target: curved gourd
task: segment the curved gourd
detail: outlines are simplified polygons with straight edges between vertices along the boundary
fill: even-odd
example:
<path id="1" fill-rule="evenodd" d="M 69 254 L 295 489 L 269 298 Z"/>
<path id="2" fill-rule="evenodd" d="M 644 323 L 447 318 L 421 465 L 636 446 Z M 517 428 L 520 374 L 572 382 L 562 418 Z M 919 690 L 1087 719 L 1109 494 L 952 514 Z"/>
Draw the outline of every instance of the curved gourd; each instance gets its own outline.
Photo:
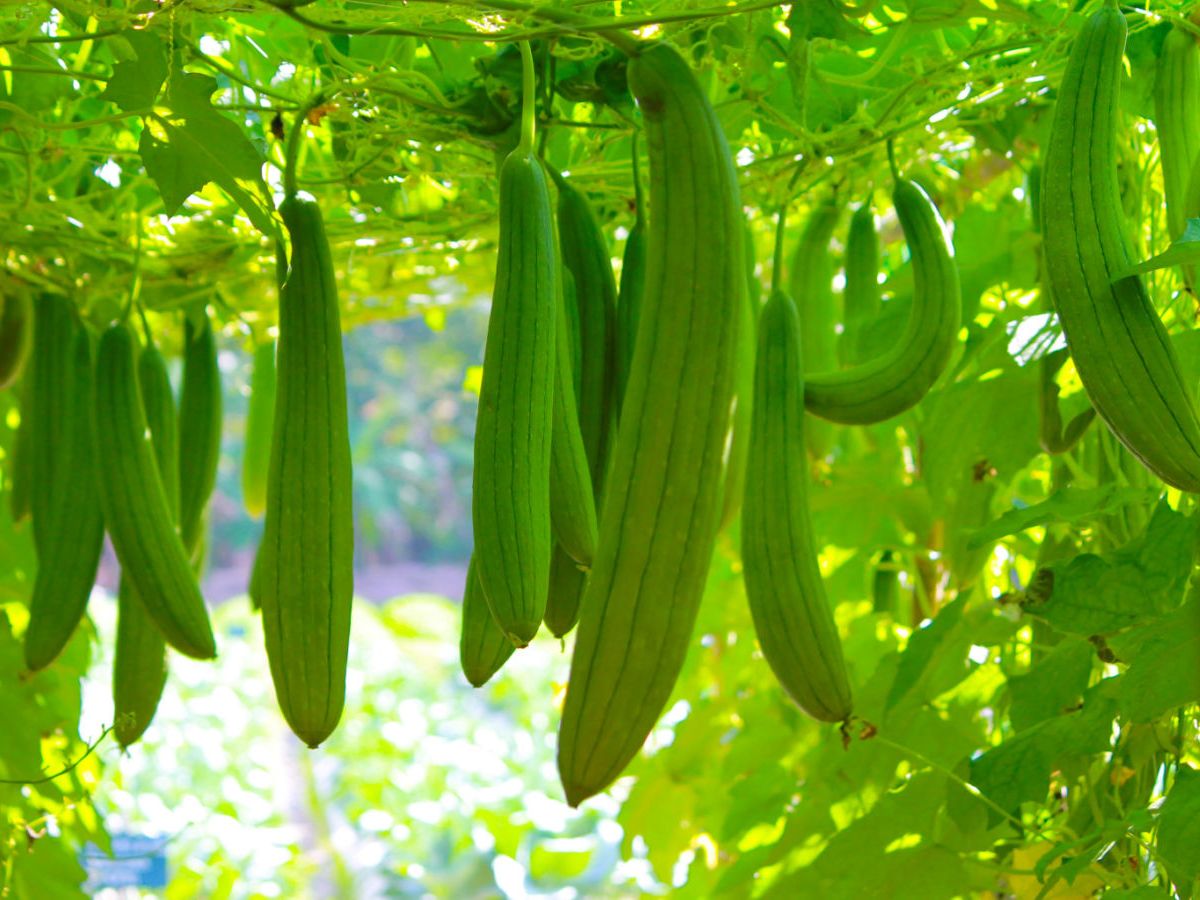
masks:
<path id="1" fill-rule="evenodd" d="M 28 415 L 30 492 L 29 503 L 35 548 L 49 543 L 62 481 L 61 474 L 69 469 L 69 417 L 61 412 L 70 408 L 70 386 L 74 363 L 74 341 L 79 325 L 73 304 L 63 296 L 47 294 L 39 297 L 34 306 L 35 323 L 33 352 L 26 404 L 23 413 Z"/>
<path id="2" fill-rule="evenodd" d="M 345 375 L 337 285 L 320 207 L 310 195 L 289 193 L 278 207 L 291 242 L 290 267 L 280 294 L 276 398 L 264 530 L 254 574 L 254 591 L 260 603 L 267 654 L 278 703 L 292 731 L 310 747 L 317 747 L 335 728 L 343 711 L 353 589 L 353 536 L 352 473 Z"/>
<path id="3" fill-rule="evenodd" d="M 799 317 L 789 295 L 776 289 L 763 308 L 760 319 L 749 459 L 742 519 L 742 555 L 747 596 L 758 640 L 768 664 L 791 697 L 810 715 L 825 722 L 845 721 L 851 711 L 851 695 L 840 641 L 821 576 L 809 518 L 804 430 L 804 367 L 802 363 Z"/>
<path id="4" fill-rule="evenodd" d="M 808 371 L 824 372 L 837 367 L 836 347 L 837 299 L 833 290 L 833 263 L 830 247 L 831 239 L 841 214 L 841 207 L 834 196 L 828 196 L 813 209 L 802 231 L 800 239 L 790 260 L 788 289 L 798 309 L 802 325 L 801 332 L 805 365 Z"/>
<path id="5" fill-rule="evenodd" d="M 958 273 L 943 221 L 926 192 L 913 182 L 897 177 L 892 199 L 911 254 L 914 284 L 913 303 L 907 325 L 893 347 L 881 355 L 847 369 L 814 372 L 806 361 L 805 404 L 808 411 L 822 418 L 846 424 L 870 424 L 893 417 L 918 403 L 942 374 L 954 351 L 961 322 L 961 296 Z"/>
<path id="6" fill-rule="evenodd" d="M 137 341 L 127 325 L 116 323 L 103 333 L 97 350 L 93 424 L 96 437 L 96 473 L 105 523 L 121 567 L 167 642 L 186 655 L 202 659 L 216 656 L 215 642 L 199 586 L 176 526 L 148 435 L 149 428 L 143 407 L 136 362 Z"/>
<path id="7" fill-rule="evenodd" d="M 1178 27 L 1171 27 L 1163 41 L 1158 59 L 1153 92 L 1155 125 L 1160 155 L 1170 238 L 1176 239 L 1183 233 L 1188 216 L 1197 214 L 1200 210 L 1188 208 L 1188 185 L 1200 151 L 1200 46 L 1193 35 Z"/>
<path id="8" fill-rule="evenodd" d="M 741 211 L 734 166 L 719 122 L 690 65 L 669 45 L 660 42 L 630 59 L 628 83 L 643 113 L 650 177 L 646 284 L 635 348 L 602 508 L 597 555 L 585 587 L 558 742 L 558 767 L 569 804 L 576 805 L 609 785 L 636 754 L 666 704 L 686 655 L 718 528 L 721 473 L 735 378 L 737 332 L 746 290 Z"/>
<path id="9" fill-rule="evenodd" d="M 504 664 L 515 650 L 515 646 L 495 623 L 477 577 L 473 556 L 468 565 L 462 609 L 460 640 L 460 666 L 469 683 L 476 688 L 483 687 Z"/>
<path id="10" fill-rule="evenodd" d="M 845 251 L 843 306 L 845 329 L 837 345 L 842 365 L 854 365 L 868 360 L 862 349 L 864 328 L 881 313 L 882 305 L 881 290 L 878 281 L 880 265 L 880 247 L 874 211 L 869 203 L 863 203 L 851 216 Z"/>
<path id="11" fill-rule="evenodd" d="M 625 394 L 637 331 L 644 290 L 646 262 L 646 229 L 635 148 L 634 163 L 634 178 L 637 198 L 634 223 L 628 233 L 623 253 L 615 322 L 615 359 L 617 384 L 615 401 L 619 421 L 620 406 Z"/>
<path id="12" fill-rule="evenodd" d="M 556 333 L 554 398 L 553 402 L 550 486 L 550 509 L 553 532 L 559 546 L 572 558 L 583 566 L 590 566 L 595 552 L 597 529 L 596 510 L 588 459 L 582 437 L 579 412 L 576 405 L 570 338 L 565 315 L 561 311 L 567 299 L 564 294 L 560 299 L 560 313 L 555 316 Z"/>
<path id="13" fill-rule="evenodd" d="M 575 627 L 579 620 L 583 591 L 586 581 L 586 574 L 562 547 L 556 543 L 551 559 L 546 610 L 542 620 L 552 635 L 561 639 Z"/>
<path id="14" fill-rule="evenodd" d="M 553 538 L 550 517 L 550 483 L 559 282 L 549 187 L 542 167 L 529 146 L 521 145 L 505 158 L 500 174 L 500 219 L 499 250 L 492 309 L 488 327 L 476 428 L 472 500 L 476 570 L 496 622 L 515 644 L 522 647 L 534 637 L 544 615 Z"/>
<path id="15" fill-rule="evenodd" d="M 37 442 L 48 457 L 37 471 L 43 481 L 35 486 L 39 493 L 49 488 L 49 496 L 38 513 L 49 518 L 35 527 L 38 567 L 30 602 L 29 621 L 24 640 L 25 663 L 34 672 L 50 664 L 64 648 L 83 617 L 98 568 L 105 529 L 95 475 L 95 443 L 91 423 L 93 381 L 91 339 L 85 327 L 75 319 L 73 309 L 66 310 L 67 332 L 55 337 L 66 337 L 68 355 L 60 360 L 65 364 L 52 373 L 38 372 L 39 391 L 42 423 Z M 45 448 L 49 418 L 56 420 L 55 439 L 61 443 L 50 449 Z M 55 305 L 70 303 L 59 298 Z M 39 368 L 46 363 L 34 361 Z"/>
<path id="16" fill-rule="evenodd" d="M 602 489 L 608 450 L 617 409 L 617 290 L 607 241 L 586 198 L 566 179 L 551 168 L 550 172 L 557 188 L 557 231 L 563 264 L 572 276 L 579 321 L 579 388 L 577 395 L 581 432 L 590 465 L 592 482 L 598 497 Z"/>
<path id="17" fill-rule="evenodd" d="M 1184 380 L 1167 333 L 1139 276 L 1116 278 L 1134 259 L 1124 226 L 1116 168 L 1116 131 L 1119 112 L 1118 91 L 1127 26 L 1116 6 L 1105 6 L 1091 17 L 1075 39 L 1059 92 L 1043 164 L 1042 226 L 1045 267 L 1051 294 L 1079 376 L 1098 414 L 1127 448 L 1161 479 L 1183 490 L 1200 491 L 1200 422 L 1190 388 Z"/>
<path id="18" fill-rule="evenodd" d="M 161 699 L 167 676 L 166 644 L 128 578 L 123 575 L 119 584 L 117 630 L 113 661 L 114 730 L 121 747 L 127 747 L 139 739 L 151 722 Z M 178 439 L 175 401 L 163 356 L 152 343 L 143 349 L 138 362 L 139 384 L 155 458 L 171 515 L 177 519 L 179 506 Z"/>
<path id="19" fill-rule="evenodd" d="M 179 419 L 180 528 L 184 544 L 192 558 L 197 561 L 209 500 L 215 485 L 220 453 L 222 414 L 222 396 L 215 335 L 207 312 L 203 312 L 201 324 L 197 327 L 190 318 L 185 320 L 183 366 Z"/>

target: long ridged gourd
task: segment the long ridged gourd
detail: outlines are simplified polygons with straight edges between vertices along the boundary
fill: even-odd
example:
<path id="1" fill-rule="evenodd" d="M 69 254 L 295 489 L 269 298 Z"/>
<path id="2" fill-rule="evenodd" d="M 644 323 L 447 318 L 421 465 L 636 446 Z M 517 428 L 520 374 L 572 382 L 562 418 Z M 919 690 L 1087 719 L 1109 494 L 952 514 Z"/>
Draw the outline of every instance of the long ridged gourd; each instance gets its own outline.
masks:
<path id="1" fill-rule="evenodd" d="M 38 568 L 30 602 L 29 623 L 24 639 L 25 664 L 34 672 L 50 664 L 66 645 L 83 617 L 96 575 L 103 543 L 104 523 L 95 476 L 95 443 L 90 422 L 93 380 L 90 334 L 71 312 L 72 322 L 66 365 L 55 372 L 54 405 L 45 413 L 59 419 L 58 439 L 63 443 L 54 449 L 51 469 L 42 468 L 39 473 L 50 480 L 51 499 L 45 510 L 50 518 L 37 543 Z"/>
<path id="2" fill-rule="evenodd" d="M 555 637 L 561 638 L 577 625 L 585 577 L 578 564 L 563 547 L 560 541 L 556 540 L 551 555 L 546 606 L 542 621 Z M 559 332 L 559 339 L 565 341 L 572 387 L 577 388 L 580 382 L 579 361 L 580 352 L 577 315 L 573 311 L 575 302 L 573 277 L 568 269 L 562 268 L 563 331 Z M 560 371 L 556 371 L 556 379 L 563 377 Z M 557 366 L 563 365 L 560 355 Z"/>
<path id="3" fill-rule="evenodd" d="M 194 560 L 198 560 L 208 503 L 215 485 L 220 453 L 222 417 L 222 394 L 215 335 L 206 310 L 198 328 L 189 317 L 184 329 L 183 373 L 180 398 L 179 427 L 180 528 L 184 544 Z"/>
<path id="4" fill-rule="evenodd" d="M 821 575 L 809 517 L 804 430 L 804 368 L 801 353 L 800 323 L 794 304 L 788 294 L 776 289 L 763 308 L 760 319 L 750 451 L 742 518 L 742 552 L 746 591 L 758 640 L 768 664 L 791 697 L 809 714 L 824 722 L 844 721 L 851 713 L 851 695 L 840 641 Z"/>
<path id="5" fill-rule="evenodd" d="M 607 242 L 588 201 L 568 180 L 551 170 L 557 189 L 557 230 L 563 263 L 572 276 L 579 319 L 579 364 L 580 386 L 577 397 L 583 441 L 590 465 L 592 481 L 597 498 L 602 490 L 617 403 L 616 394 L 617 349 L 616 318 L 617 289 Z"/>
<path id="6" fill-rule="evenodd" d="M 460 649 L 460 666 L 469 683 L 476 688 L 483 687 L 511 656 L 515 649 L 514 645 L 495 623 L 477 577 L 473 556 L 468 565 L 461 616 Z"/>
<path id="7" fill-rule="evenodd" d="M 21 376 L 32 345 L 33 327 L 32 298 L 22 290 L 0 298 L 0 390 L 9 387 Z"/>
<path id="8" fill-rule="evenodd" d="M 843 365 L 854 365 L 868 360 L 863 348 L 863 331 L 879 314 L 882 307 L 880 286 L 878 280 L 880 265 L 880 247 L 874 211 L 869 203 L 864 203 L 856 209 L 850 220 L 845 252 L 843 304 L 844 331 L 838 343 L 839 356 Z"/>
<path id="9" fill-rule="evenodd" d="M 1160 49 L 1153 92 L 1156 130 L 1160 155 L 1170 238 L 1175 239 L 1183 233 L 1188 216 L 1197 214 L 1200 210 L 1188 208 L 1188 186 L 1200 149 L 1200 46 L 1193 35 L 1178 27 L 1171 27 Z"/>
<path id="10" fill-rule="evenodd" d="M 574 560 L 584 566 L 590 566 L 595 552 L 597 535 L 596 509 L 588 461 L 581 433 L 580 414 L 576 404 L 570 337 L 563 309 L 567 299 L 564 292 L 560 297 L 559 313 L 555 317 L 556 334 L 554 398 L 553 403 L 550 490 L 551 523 L 557 544 Z"/>
<path id="11" fill-rule="evenodd" d="M 136 359 L 137 341 L 128 326 L 117 322 L 102 334 L 97 352 L 93 424 L 96 436 L 97 477 L 105 523 L 124 574 L 128 577 L 146 609 L 169 644 L 183 654 L 204 660 L 216 656 L 215 642 L 201 592 L 169 506 L 166 492 L 151 446 L 138 376 Z"/>
<path id="12" fill-rule="evenodd" d="M 646 231 L 643 194 L 641 188 L 637 143 L 635 139 L 633 150 L 633 175 L 635 194 L 635 220 L 627 236 L 623 254 L 616 310 L 615 335 L 616 395 L 614 399 L 618 422 L 625 392 L 635 343 L 645 282 L 646 256 Z"/>
<path id="13" fill-rule="evenodd" d="M 1116 6 L 1105 6 L 1091 17 L 1076 37 L 1058 94 L 1042 175 L 1042 229 L 1045 266 L 1051 292 L 1078 374 L 1100 418 L 1144 465 L 1165 481 L 1183 490 L 1200 491 L 1200 422 L 1189 386 L 1185 383 L 1167 333 L 1138 275 L 1112 280 L 1134 260 L 1124 225 L 1116 167 L 1116 129 L 1119 112 L 1118 91 L 1127 26 Z"/>
<path id="14" fill-rule="evenodd" d="M 802 325 L 801 332 L 805 365 L 810 373 L 833 370 L 837 364 L 836 344 L 837 300 L 833 290 L 833 260 L 830 248 L 831 239 L 841 214 L 841 207 L 834 196 L 828 196 L 811 211 L 792 255 L 789 273 L 788 289 L 798 309 Z"/>
<path id="15" fill-rule="evenodd" d="M 575 627 L 579 619 L 583 592 L 586 582 L 586 574 L 562 547 L 556 544 L 552 553 L 549 576 L 547 603 L 543 621 L 549 631 L 557 638 L 562 638 Z"/>
<path id="16" fill-rule="evenodd" d="M 61 413 L 69 407 L 70 374 L 73 366 L 73 340 L 79 326 L 73 304 L 63 296 L 46 294 L 39 297 L 34 306 L 35 322 L 33 351 L 26 407 L 22 410 L 29 420 L 30 511 L 35 547 L 43 546 L 50 541 L 57 495 L 62 491 L 60 474 L 69 468 L 68 449 L 69 417 Z"/>
<path id="17" fill-rule="evenodd" d="M 241 480 L 242 486 L 243 505 L 250 516 L 257 518 L 263 515 L 266 505 L 266 490 L 269 468 L 271 433 L 273 428 L 276 382 L 275 361 L 276 349 L 275 340 L 266 340 L 254 349 L 245 427 Z"/>
<path id="18" fill-rule="evenodd" d="M 545 611 L 553 536 L 550 519 L 550 479 L 559 282 L 549 187 L 544 171 L 529 145 L 523 143 L 508 155 L 501 166 L 499 250 L 492 308 L 488 329 L 476 427 L 472 499 L 476 569 L 496 622 L 517 646 L 524 646 L 535 636 Z"/>
<path id="19" fill-rule="evenodd" d="M 139 739 L 151 722 L 161 699 L 167 676 L 166 644 L 128 578 L 122 575 L 118 590 L 118 615 L 113 667 L 114 730 L 121 747 L 127 747 Z M 152 343 L 143 349 L 138 362 L 139 384 L 156 463 L 171 515 L 177 520 L 179 507 L 178 434 L 175 402 L 164 358 Z"/>
<path id="20" fill-rule="evenodd" d="M 291 729 L 310 747 L 316 748 L 335 729 L 343 710 L 353 590 L 353 537 L 352 472 L 345 375 L 337 285 L 320 207 L 306 194 L 289 194 L 279 207 L 291 244 L 289 272 L 280 294 L 276 400 L 264 531 L 255 570 L 268 659 L 279 705 Z"/>
<path id="21" fill-rule="evenodd" d="M 692 69 L 675 49 L 660 42 L 630 60 L 627 79 L 644 117 L 650 172 L 650 194 L 646 284 L 636 345 L 602 511 L 597 555 L 585 591 L 558 741 L 558 767 L 569 804 L 576 805 L 609 785 L 636 754 L 664 708 L 686 656 L 717 532 L 723 455 L 734 385 L 737 333 L 745 289 L 741 209 L 734 167 L 721 126 Z"/>
<path id="22" fill-rule="evenodd" d="M 907 325 L 892 348 L 870 360 L 847 369 L 815 372 L 809 367 L 805 382 L 805 403 L 808 411 L 822 418 L 846 424 L 870 424 L 893 417 L 918 403 L 941 375 L 953 354 L 961 322 L 961 295 L 958 272 L 941 217 L 926 192 L 913 182 L 897 177 L 892 199 L 910 251 L 913 273 L 913 303 Z"/>

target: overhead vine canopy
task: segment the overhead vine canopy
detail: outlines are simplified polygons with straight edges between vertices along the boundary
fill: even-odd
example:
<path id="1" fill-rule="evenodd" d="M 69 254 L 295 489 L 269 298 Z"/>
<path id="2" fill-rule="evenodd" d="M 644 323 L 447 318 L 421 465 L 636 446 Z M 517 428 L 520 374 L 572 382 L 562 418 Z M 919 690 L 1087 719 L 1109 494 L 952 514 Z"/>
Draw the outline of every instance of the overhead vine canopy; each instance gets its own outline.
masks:
<path id="1" fill-rule="evenodd" d="M 299 183 L 327 207 L 351 324 L 452 302 L 464 290 L 487 290 L 495 232 L 496 162 L 514 143 L 521 67 L 514 41 L 533 38 L 540 69 L 541 150 L 550 164 L 573 173 L 609 222 L 628 226 L 633 195 L 629 161 L 638 115 L 625 83 L 625 58 L 611 38 L 618 33 L 670 40 L 685 50 L 701 71 L 735 152 L 747 207 L 770 212 L 786 200 L 833 188 L 859 198 L 871 191 L 886 141 L 942 193 L 941 206 L 949 219 L 984 185 L 1000 177 L 1006 191 L 1021 182 L 1007 170 L 1028 165 L 1065 52 L 1062 7 L 1004 2 L 814 3 L 581 3 L 551 7 L 508 0 L 481 4 L 360 2 L 335 3 L 199 2 L 9 5 L 0 50 L 0 170 L 2 215 L 23 227 L 7 235 L 8 269 L 24 280 L 83 292 L 91 304 L 117 303 L 136 287 L 145 306 L 161 311 L 209 295 L 245 316 L 270 306 L 271 245 L 285 132 L 299 112 L 308 109 Z M 1135 24 L 1130 57 L 1152 61 L 1156 16 Z M 1147 79 L 1135 79 L 1126 101 L 1143 108 Z"/>

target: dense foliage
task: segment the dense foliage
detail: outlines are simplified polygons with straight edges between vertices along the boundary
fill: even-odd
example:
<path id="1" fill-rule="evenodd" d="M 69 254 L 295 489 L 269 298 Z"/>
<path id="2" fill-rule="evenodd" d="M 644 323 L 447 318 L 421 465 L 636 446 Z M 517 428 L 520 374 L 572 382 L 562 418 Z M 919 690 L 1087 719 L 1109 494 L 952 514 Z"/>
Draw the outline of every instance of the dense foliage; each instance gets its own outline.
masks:
<path id="1" fill-rule="evenodd" d="M 763 660 L 745 597 L 738 521 L 720 533 L 683 672 L 647 746 L 610 793 L 570 812 L 547 771 L 569 658 L 545 634 L 474 694 L 451 668 L 459 624 L 439 601 L 395 601 L 381 615 L 355 613 L 347 707 L 338 733 L 310 757 L 287 744 L 289 791 L 330 815 L 314 838 L 286 839 L 277 871 L 265 871 L 219 824 L 177 864 L 176 896 L 253 896 L 262 891 L 465 895 L 496 890 L 678 891 L 699 896 L 1193 896 L 1200 870 L 1200 604 L 1193 579 L 1198 534 L 1194 496 L 1164 485 L 1092 415 L 1043 283 L 1042 233 L 1075 225 L 1034 211 L 1040 178 L 1057 185 L 1083 171 L 1040 170 L 1068 52 L 1092 11 L 1033 0 L 704 5 L 677 0 L 545 6 L 530 3 L 194 2 L 6 5 L 0 39 L 0 292 L 64 295 L 97 333 L 131 303 L 169 356 L 181 355 L 185 317 L 208 308 L 226 349 L 259 344 L 278 326 L 275 246 L 287 135 L 297 134 L 297 181 L 323 208 L 348 349 L 373 331 L 402 342 L 423 318 L 471 405 L 480 383 L 474 322 L 456 314 L 492 292 L 498 235 L 499 164 L 518 141 L 522 65 L 516 42 L 529 39 L 538 76 L 537 152 L 589 200 L 617 258 L 634 223 L 637 111 L 613 29 L 674 44 L 697 73 L 732 149 L 758 293 L 790 281 L 803 322 L 827 322 L 830 358 L 861 359 L 888 350 L 918 302 L 913 250 L 890 197 L 898 175 L 920 182 L 950 226 L 961 292 L 961 330 L 947 370 L 918 404 L 877 425 L 836 425 L 808 416 L 804 463 L 815 544 L 854 694 L 854 718 L 840 730 L 802 714 Z M 280 823 L 262 739 L 282 739 L 258 631 L 243 608 L 218 610 L 219 660 L 181 663 L 158 721 L 127 757 L 105 735 L 113 612 L 104 596 L 56 662 L 31 674 L 22 651 L 37 563 L 30 526 L 10 519 L 21 383 L 0 391 L 5 501 L 0 516 L 0 896 L 79 896 L 79 847 L 145 821 L 133 795 L 199 805 L 264 831 Z M 1166 121 L 1153 92 L 1173 34 L 1200 36 L 1186 4 L 1124 11 L 1130 31 L 1120 71 L 1113 216 L 1141 259 L 1166 251 L 1179 229 L 1178 178 L 1161 165 L 1166 132 L 1200 125 Z M 372 368 L 349 370 L 350 446 L 383 488 L 420 470 L 434 445 L 465 446 L 460 411 L 427 410 L 404 388 L 368 403 Z M 1188 232 L 1163 264 L 1142 276 L 1182 365 L 1183 402 L 1200 377 Z M 865 319 L 842 306 L 851 210 L 866 202 L 880 213 L 882 305 Z M 411 532 L 455 544 L 466 531 L 465 459 L 454 455 L 440 475 L 453 521 L 426 501 Z M 467 738 L 503 748 L 506 765 L 455 773 L 436 749 L 468 757 Z M 360 539 L 396 515 L 361 481 L 354 490 Z M 372 364 L 418 383 L 429 369 L 384 357 Z M 347 847 L 360 837 L 376 855 L 340 860 L 330 828 Z M 770 259 L 776 211 L 787 206 L 786 249 Z M 391 457 L 380 435 L 395 428 L 415 449 Z M 245 719 L 199 702 L 213 685 Z"/>

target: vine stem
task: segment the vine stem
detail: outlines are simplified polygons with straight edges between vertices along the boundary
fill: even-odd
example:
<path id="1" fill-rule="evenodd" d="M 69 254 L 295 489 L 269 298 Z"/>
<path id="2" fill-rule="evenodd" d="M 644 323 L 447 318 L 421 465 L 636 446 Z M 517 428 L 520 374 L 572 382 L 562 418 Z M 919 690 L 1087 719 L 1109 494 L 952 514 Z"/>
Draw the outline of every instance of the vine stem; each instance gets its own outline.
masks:
<path id="1" fill-rule="evenodd" d="M 1040 828 L 1027 824 L 1002 807 L 984 793 L 979 788 L 920 752 L 889 739 L 877 731 L 871 739 L 880 743 L 904 755 L 914 758 L 955 783 L 1019 829 L 1031 832 L 1043 841 L 1051 841 Z"/>
<path id="2" fill-rule="evenodd" d="M 636 222 L 644 225 L 645 220 L 644 205 L 644 197 L 641 179 L 639 152 L 639 131 L 635 129 L 632 135 L 632 149 L 631 154 L 635 209 L 635 218 Z"/>
<path id="3" fill-rule="evenodd" d="M 284 193 L 289 196 L 294 195 L 298 192 L 297 165 L 300 143 L 300 139 L 311 112 L 325 102 L 325 95 L 319 91 L 303 104 L 298 111 L 288 136 L 285 152 L 285 162 L 283 176 Z"/>
<path id="4" fill-rule="evenodd" d="M 59 771 L 36 779 L 0 779 L 0 784 L 21 786 L 43 784 L 69 773 L 86 760 L 109 734 L 114 726 L 108 726 L 96 740 L 88 746 L 85 752 L 77 759 Z"/>
<path id="5" fill-rule="evenodd" d="M 895 181 L 900 181 L 901 177 L 895 156 L 893 139 L 889 139 L 886 144 L 887 156 L 890 170 Z"/>
<path id="6" fill-rule="evenodd" d="M 517 149 L 530 155 L 534 152 L 536 121 L 536 70 L 529 41 L 521 41 L 519 45 L 522 62 L 522 92 L 520 141 Z"/>
<path id="7" fill-rule="evenodd" d="M 773 261 L 771 283 L 771 293 L 774 294 L 780 290 L 783 269 L 784 247 L 787 213 L 787 203 L 781 206 L 777 215 L 777 222 L 773 255 Z"/>

